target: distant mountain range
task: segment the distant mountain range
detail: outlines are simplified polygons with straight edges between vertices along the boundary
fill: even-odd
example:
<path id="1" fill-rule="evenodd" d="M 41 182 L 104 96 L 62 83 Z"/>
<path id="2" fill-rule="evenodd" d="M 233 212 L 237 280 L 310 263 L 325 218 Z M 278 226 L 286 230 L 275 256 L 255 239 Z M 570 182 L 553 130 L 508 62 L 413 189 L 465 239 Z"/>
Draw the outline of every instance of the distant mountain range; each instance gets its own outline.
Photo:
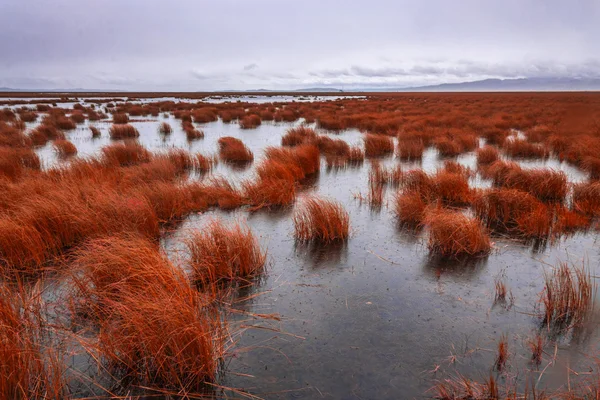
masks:
<path id="1" fill-rule="evenodd" d="M 406 87 L 397 87 L 377 88 L 359 87 L 346 90 L 330 87 L 315 87 L 292 90 L 276 90 L 262 89 L 245 91 L 241 90 L 216 91 L 218 92 L 245 93 L 288 92 L 321 92 L 325 93 L 342 92 L 467 92 L 472 91 L 476 92 L 529 91 L 600 91 L 600 78 L 519 78 L 517 79 L 488 79 L 468 82 L 454 83 L 446 83 L 437 85 Z M 38 89 L 20 89 L 0 87 L 0 92 L 37 92 L 58 93 L 97 92 L 126 92 L 121 90 L 98 90 L 77 88 L 73 89 L 54 89 L 50 90 Z"/>

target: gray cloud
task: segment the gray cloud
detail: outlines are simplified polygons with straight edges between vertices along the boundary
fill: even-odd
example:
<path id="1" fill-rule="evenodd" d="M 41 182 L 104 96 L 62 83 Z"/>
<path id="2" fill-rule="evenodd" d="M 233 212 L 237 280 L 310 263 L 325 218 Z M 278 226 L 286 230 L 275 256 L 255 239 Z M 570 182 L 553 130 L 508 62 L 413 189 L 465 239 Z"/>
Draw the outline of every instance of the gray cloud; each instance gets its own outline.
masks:
<path id="1" fill-rule="evenodd" d="M 369 1 L 309 0 L 302 2 L 282 2 L 275 0 L 180 0 L 177 5 L 159 0 L 90 0 L 83 3 L 71 0 L 1 0 L 0 8 L 0 86 L 35 88 L 93 87 L 99 89 L 163 90 L 201 90 L 271 88 L 296 88 L 308 85 L 403 86 L 498 77 L 504 78 L 541 76 L 600 77 L 600 61 L 589 56 L 600 55 L 600 2 L 593 0 L 503 0 L 450 2 L 443 0 L 373 0 Z"/>

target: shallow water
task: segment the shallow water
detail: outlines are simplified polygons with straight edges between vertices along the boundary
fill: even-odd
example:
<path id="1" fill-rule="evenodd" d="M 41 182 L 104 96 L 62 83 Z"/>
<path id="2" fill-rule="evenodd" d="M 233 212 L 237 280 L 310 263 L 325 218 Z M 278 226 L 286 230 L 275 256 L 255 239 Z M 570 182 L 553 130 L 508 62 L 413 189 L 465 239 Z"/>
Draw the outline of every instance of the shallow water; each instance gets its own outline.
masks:
<path id="1" fill-rule="evenodd" d="M 367 194 L 370 163 L 366 161 L 362 166 L 328 170 L 323 161 L 319 175 L 312 186 L 301 191 L 297 204 L 307 195 L 315 194 L 340 201 L 350 214 L 351 236 L 347 244 L 330 246 L 299 246 L 293 239 L 293 209 L 275 212 L 215 211 L 192 215 L 162 238 L 161 243 L 174 262 L 185 268 L 184 240 L 192 229 L 201 229 L 212 218 L 246 222 L 268 251 L 268 268 L 264 277 L 251 291 L 261 295 L 234 306 L 252 313 L 279 314 L 283 320 L 259 322 L 264 329 L 242 328 L 234 316 L 231 324 L 244 332 L 226 364 L 222 385 L 241 388 L 268 399 L 342 399 L 423 398 L 436 381 L 458 371 L 472 378 L 487 378 L 491 372 L 502 381 L 507 375 L 524 377 L 536 367 L 530 364 L 527 342 L 539 329 L 539 319 L 533 315 L 543 287 L 544 272 L 560 261 L 587 262 L 593 276 L 598 275 L 600 257 L 596 233 L 580 234 L 546 246 L 534 246 L 496 238 L 493 252 L 486 258 L 467 263 L 430 258 L 427 249 L 426 232 L 413 232 L 397 227 L 390 205 L 395 189 L 387 188 L 386 203 L 379 211 L 356 199 L 358 193 Z M 216 154 L 218 137 L 231 136 L 241 139 L 255 154 L 254 165 L 259 162 L 266 147 L 280 145 L 281 137 L 287 129 L 298 124 L 265 122 L 255 130 L 241 130 L 237 123 L 225 124 L 220 121 L 195 125 L 206 133 L 204 139 L 188 142 L 178 120 L 170 117 L 132 119 L 131 123 L 140 131 L 139 142 L 154 152 L 176 147 L 205 154 Z M 548 345 L 541 368 L 547 367 L 539 385 L 557 387 L 567 381 L 567 366 L 575 371 L 584 370 L 593 363 L 589 356 L 598 353 L 598 334 L 594 329 L 588 338 L 577 340 L 563 337 L 557 343 L 555 364 L 548 364 L 555 350 L 553 344 Z M 100 138 L 93 140 L 87 123 L 68 133 L 68 138 L 77 146 L 80 157 L 97 155 L 102 147 L 112 142 L 108 133 L 111 122 L 93 123 L 103 132 Z M 403 169 L 421 168 L 430 173 L 443 166 L 436 150 L 429 148 L 420 162 L 401 162 L 391 155 L 380 160 L 384 166 L 402 165 Z M 550 159 L 543 161 L 517 161 L 525 168 L 548 167 L 563 170 L 572 182 L 586 181 L 588 177 L 575 167 Z M 505 333 L 508 338 L 510 357 L 508 370 L 503 374 L 492 371 L 498 339 Z M 494 304 L 494 280 L 502 275 L 514 297 L 512 308 Z M 253 167 L 241 172 L 221 162 L 214 172 L 237 182 L 252 175 Z M 355 129 L 331 135 L 356 146 L 362 144 L 362 134 Z M 60 163 L 49 144 L 37 150 L 47 168 Z M 469 153 L 457 157 L 459 164 L 475 168 L 475 154 Z M 175 131 L 166 138 L 158 132 L 158 123 L 169 122 Z M 470 181 L 473 186 L 488 186 L 490 182 L 477 176 Z M 74 366 L 86 363 L 85 357 L 72 360 Z"/>

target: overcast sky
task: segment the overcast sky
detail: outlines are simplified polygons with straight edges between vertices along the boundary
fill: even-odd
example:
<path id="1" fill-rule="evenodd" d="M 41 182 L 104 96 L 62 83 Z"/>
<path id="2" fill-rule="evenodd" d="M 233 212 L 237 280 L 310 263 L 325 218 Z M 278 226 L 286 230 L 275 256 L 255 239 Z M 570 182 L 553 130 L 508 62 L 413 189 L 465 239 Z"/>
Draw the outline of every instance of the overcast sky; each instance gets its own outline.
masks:
<path id="1" fill-rule="evenodd" d="M 371 0 L 367 1 L 285 0 L 0 0 L 0 86 L 29 89 L 79 88 L 133 90 L 157 90 L 288 89 L 329 86 L 347 89 L 362 87 L 401 87 L 494 78 L 532 77 L 600 77 L 600 0 Z"/>

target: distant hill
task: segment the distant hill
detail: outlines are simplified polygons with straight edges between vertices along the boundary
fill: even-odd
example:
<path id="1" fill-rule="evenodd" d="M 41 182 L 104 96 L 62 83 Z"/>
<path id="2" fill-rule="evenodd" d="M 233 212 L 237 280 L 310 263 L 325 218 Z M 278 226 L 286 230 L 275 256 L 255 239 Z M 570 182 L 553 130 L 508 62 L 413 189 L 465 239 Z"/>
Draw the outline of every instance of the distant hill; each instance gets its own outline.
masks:
<path id="1" fill-rule="evenodd" d="M 588 78 L 520 78 L 518 79 L 488 79 L 469 82 L 455 83 L 448 83 L 436 85 L 394 89 L 394 91 L 421 91 L 425 92 L 446 91 L 596 91 L 600 90 L 600 79 Z M 387 91 L 391 89 L 382 89 L 382 91 Z"/>

